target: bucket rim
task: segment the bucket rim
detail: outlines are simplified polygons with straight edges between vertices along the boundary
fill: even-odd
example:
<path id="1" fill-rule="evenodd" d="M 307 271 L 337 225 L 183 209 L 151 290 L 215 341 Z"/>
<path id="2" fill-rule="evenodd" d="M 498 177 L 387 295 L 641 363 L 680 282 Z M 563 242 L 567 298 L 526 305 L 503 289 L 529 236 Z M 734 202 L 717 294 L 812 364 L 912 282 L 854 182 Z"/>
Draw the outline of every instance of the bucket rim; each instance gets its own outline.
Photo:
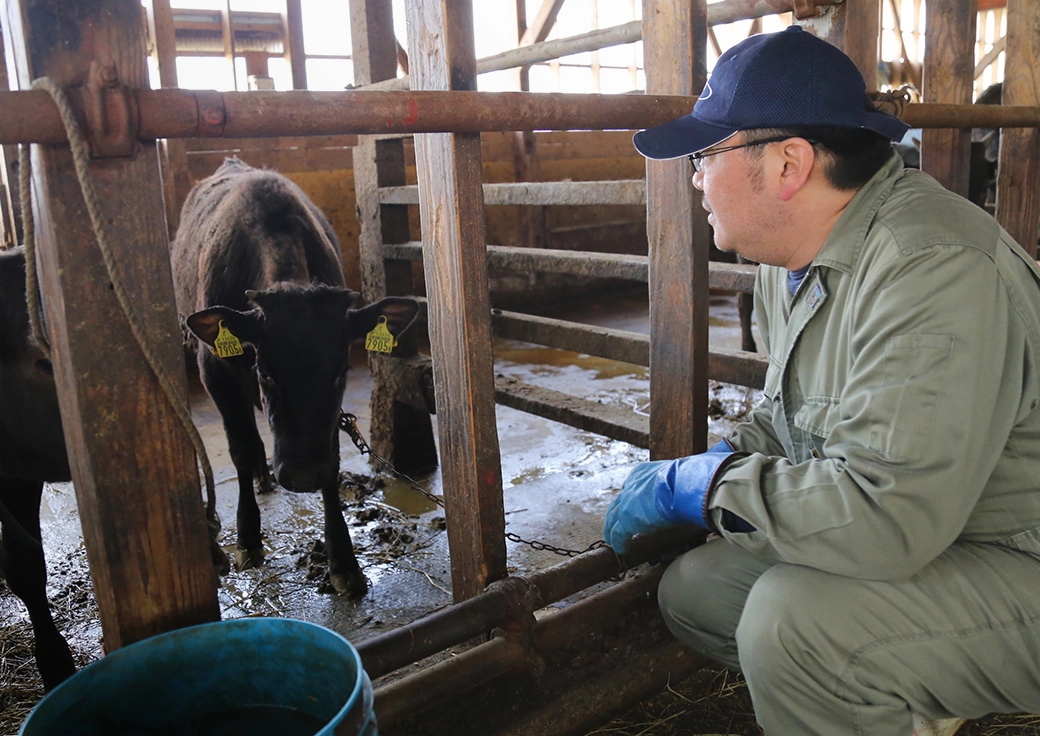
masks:
<path id="1" fill-rule="evenodd" d="M 338 644 L 344 647 L 354 664 L 354 679 L 349 695 L 342 706 L 314 736 L 330 736 L 336 727 L 357 704 L 362 699 L 367 677 L 359 653 L 352 643 L 341 634 L 327 627 L 308 621 L 283 617 L 243 617 L 235 619 L 224 619 L 181 627 L 156 634 L 124 646 L 83 667 L 48 693 L 36 704 L 23 721 L 18 731 L 19 736 L 23 736 L 33 717 L 49 701 L 53 703 L 60 701 L 65 691 L 77 686 L 72 682 L 78 675 L 91 669 L 97 670 L 118 666 L 119 662 L 146 648 L 155 646 L 166 640 L 187 636 L 194 632 L 218 629 L 238 628 L 242 629 L 262 627 L 270 629 L 279 628 L 305 630 L 333 639 Z"/>

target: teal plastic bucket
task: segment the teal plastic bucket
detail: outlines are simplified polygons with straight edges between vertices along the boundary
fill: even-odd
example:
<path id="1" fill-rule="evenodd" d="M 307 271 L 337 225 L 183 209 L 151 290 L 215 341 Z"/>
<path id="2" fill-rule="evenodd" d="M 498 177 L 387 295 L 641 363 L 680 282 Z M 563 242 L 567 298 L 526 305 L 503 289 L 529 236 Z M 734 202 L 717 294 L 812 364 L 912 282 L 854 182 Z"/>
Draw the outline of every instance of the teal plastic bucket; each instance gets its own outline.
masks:
<path id="1" fill-rule="evenodd" d="M 23 723 L 19 735 L 83 734 L 151 734 L 156 735 L 193 734 L 313 736 L 320 735 L 376 736 L 372 686 L 356 650 L 345 638 L 328 629 L 302 621 L 277 618 L 250 618 L 215 622 L 179 629 L 128 645 L 83 668 L 42 699 Z"/>

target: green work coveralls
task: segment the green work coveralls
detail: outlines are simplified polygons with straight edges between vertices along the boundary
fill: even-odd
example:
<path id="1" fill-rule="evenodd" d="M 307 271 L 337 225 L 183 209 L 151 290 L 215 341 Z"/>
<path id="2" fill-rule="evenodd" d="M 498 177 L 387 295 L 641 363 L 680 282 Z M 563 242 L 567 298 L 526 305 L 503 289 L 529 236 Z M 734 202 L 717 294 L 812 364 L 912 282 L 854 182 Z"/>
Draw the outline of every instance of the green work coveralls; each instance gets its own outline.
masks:
<path id="1" fill-rule="evenodd" d="M 673 561 L 660 585 L 659 600 L 670 629 L 686 644 L 745 673 L 759 720 L 768 736 L 835 735 L 910 736 L 912 711 L 931 718 L 978 717 L 991 712 L 1040 712 L 1040 269 L 988 214 L 894 158 L 855 194 L 792 297 L 784 268 L 760 266 L 755 302 L 757 320 L 769 359 L 763 402 L 729 440 L 746 455 L 725 466 L 716 483 L 710 514 L 720 524 L 724 508 L 749 522 L 758 531 L 723 535 Z"/>

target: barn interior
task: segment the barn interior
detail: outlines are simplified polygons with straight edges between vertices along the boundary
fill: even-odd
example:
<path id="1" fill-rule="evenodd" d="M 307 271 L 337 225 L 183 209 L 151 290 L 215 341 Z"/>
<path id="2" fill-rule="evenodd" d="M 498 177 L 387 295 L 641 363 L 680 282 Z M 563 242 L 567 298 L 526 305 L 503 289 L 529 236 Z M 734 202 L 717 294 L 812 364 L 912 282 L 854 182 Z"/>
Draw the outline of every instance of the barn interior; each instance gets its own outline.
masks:
<path id="1" fill-rule="evenodd" d="M 920 167 L 955 192 L 971 193 L 973 155 L 991 168 L 979 201 L 1018 241 L 1037 250 L 1040 6 L 1030 0 L 462 0 L 236 1 L 141 0 L 3 0 L 4 91 L 0 91 L 0 137 L 4 158 L 0 229 L 6 248 L 24 241 L 19 174 L 29 175 L 42 285 L 74 481 L 46 490 L 43 533 L 54 607 L 81 613 L 67 633 L 81 664 L 155 634 L 221 617 L 288 616 L 325 625 L 353 641 L 373 682 L 380 732 L 390 734 L 758 733 L 752 721 L 694 715 L 670 722 L 608 725 L 627 709 L 714 667 L 673 642 L 657 614 L 653 591 L 665 558 L 703 539 L 696 535 L 654 537 L 623 559 L 599 545 L 603 513 L 633 461 L 687 455 L 709 446 L 754 405 L 767 362 L 741 334 L 740 302 L 753 290 L 755 265 L 720 261 L 684 162 L 647 162 L 632 149 L 631 132 L 687 113 L 720 53 L 748 35 L 797 23 L 846 51 L 878 90 L 913 85 L 915 101 L 905 109 Z M 56 101 L 32 81 L 47 76 L 66 89 L 88 142 L 87 169 L 106 216 L 107 236 L 134 305 L 150 304 L 144 332 L 186 395 L 213 467 L 225 549 L 234 547 L 235 481 L 219 417 L 182 354 L 166 255 L 187 192 L 228 156 L 285 173 L 326 213 L 340 242 L 346 283 L 371 302 L 385 295 L 415 295 L 425 304 L 423 322 L 386 357 L 356 348 L 344 408 L 356 415 L 368 456 L 342 435 L 341 498 L 371 589 L 354 602 L 330 592 L 321 553 L 321 497 L 278 492 L 261 497 L 267 563 L 208 583 L 204 517 L 193 512 L 204 492 L 191 446 L 116 300 Z M 38 683 L 23 687 L 24 667 L 3 683 L 4 710 L 33 705 L 44 693 Z M 970 724 L 963 734 L 1040 733 L 1036 718 Z M 25 610 L 6 588 L 0 598 L 0 628 L 27 632 Z M 995 106 L 972 104 L 998 81 L 1004 96 Z M 31 170 L 19 172 L 17 144 L 31 144 Z M 986 160 L 982 138 L 997 129 L 1000 148 Z"/>

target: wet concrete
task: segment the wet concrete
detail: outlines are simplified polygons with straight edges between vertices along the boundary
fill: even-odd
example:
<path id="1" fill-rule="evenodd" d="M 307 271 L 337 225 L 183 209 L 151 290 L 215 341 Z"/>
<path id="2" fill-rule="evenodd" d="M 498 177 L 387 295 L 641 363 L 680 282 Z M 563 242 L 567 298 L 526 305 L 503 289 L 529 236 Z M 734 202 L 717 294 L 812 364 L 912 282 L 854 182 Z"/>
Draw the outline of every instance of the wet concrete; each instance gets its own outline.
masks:
<path id="1" fill-rule="evenodd" d="M 324 625 L 357 642 L 420 617 L 451 602 L 451 582 L 443 510 L 419 492 L 369 463 L 343 434 L 341 466 L 345 512 L 361 565 L 370 583 L 369 593 L 358 602 L 334 595 L 322 581 L 323 510 L 320 494 L 295 494 L 279 489 L 259 497 L 267 563 L 260 568 L 227 574 L 220 582 L 219 598 L 223 617 L 286 616 Z M 496 413 L 500 440 L 507 532 L 561 548 L 580 550 L 601 538 L 603 514 L 634 462 L 647 459 L 649 451 L 500 406 Z M 60 621 L 81 664 L 101 656 L 101 632 L 87 581 L 88 574 L 72 484 L 58 484 L 44 492 L 43 533 L 49 568 L 49 595 L 56 601 Z M 572 394 L 630 407 L 633 412 L 646 414 L 649 402 L 648 369 L 518 342 L 496 340 L 496 373 Z M 237 483 L 217 411 L 198 384 L 192 392 L 193 414 L 205 441 L 216 474 L 218 509 L 224 524 L 221 543 L 233 552 Z M 648 314 L 641 299 L 626 298 L 553 315 L 593 324 L 648 332 Z M 710 421 L 712 443 L 755 403 L 757 394 L 734 386 L 713 385 L 712 398 L 726 415 Z M 734 297 L 717 297 L 711 304 L 711 345 L 737 350 L 741 341 Z M 371 381 L 360 349 L 349 379 L 344 408 L 357 415 L 362 433 L 368 437 Z M 507 544 L 509 572 L 521 574 L 562 562 L 563 556 L 511 540 Z M 21 604 L 5 588 L 0 590 L 0 629 L 28 622 Z M 440 473 L 436 471 L 413 479 L 434 496 L 442 493 Z M 257 420 L 270 453 L 271 439 L 262 417 Z"/>

